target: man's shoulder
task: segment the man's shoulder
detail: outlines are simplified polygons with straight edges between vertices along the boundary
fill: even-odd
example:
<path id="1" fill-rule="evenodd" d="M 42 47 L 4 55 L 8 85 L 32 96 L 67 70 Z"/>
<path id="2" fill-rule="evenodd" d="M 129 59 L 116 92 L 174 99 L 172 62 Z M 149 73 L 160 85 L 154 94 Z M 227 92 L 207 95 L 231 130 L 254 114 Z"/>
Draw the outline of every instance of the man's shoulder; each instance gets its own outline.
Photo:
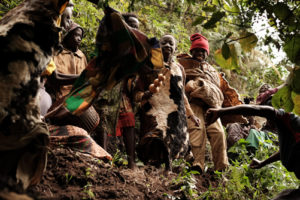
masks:
<path id="1" fill-rule="evenodd" d="M 208 71 L 215 72 L 219 73 L 211 64 L 206 61 L 203 61 L 201 64 L 203 68 L 204 69 Z"/>
<path id="2" fill-rule="evenodd" d="M 75 52 L 75 55 L 81 58 L 86 58 L 85 54 L 79 49 Z"/>
<path id="3" fill-rule="evenodd" d="M 176 55 L 177 60 L 178 59 L 183 58 L 192 58 L 189 54 L 185 53 L 180 54 Z"/>

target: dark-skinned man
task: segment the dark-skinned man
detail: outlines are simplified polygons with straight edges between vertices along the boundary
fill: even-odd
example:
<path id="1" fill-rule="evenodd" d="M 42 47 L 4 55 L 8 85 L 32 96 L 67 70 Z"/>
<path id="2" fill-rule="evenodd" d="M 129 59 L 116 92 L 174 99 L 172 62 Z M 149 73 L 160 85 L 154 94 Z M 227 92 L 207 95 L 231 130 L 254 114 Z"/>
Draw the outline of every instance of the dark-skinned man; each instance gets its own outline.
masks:
<path id="1" fill-rule="evenodd" d="M 188 121 L 188 125 L 190 137 L 191 149 L 194 157 L 193 168 L 198 171 L 203 172 L 205 164 L 205 158 L 206 140 L 208 139 L 210 143 L 212 152 L 212 158 L 215 170 L 224 170 L 228 164 L 228 160 L 226 150 L 226 140 L 224 131 L 220 120 L 217 121 L 209 126 L 205 126 L 205 122 L 204 115 L 207 109 L 212 107 L 217 108 L 221 107 L 224 99 L 220 86 L 221 86 L 219 74 L 206 60 L 209 54 L 209 44 L 207 39 L 197 32 L 190 37 L 191 43 L 190 52 L 191 56 L 187 54 L 177 56 L 177 58 L 184 68 L 185 69 L 187 82 L 185 89 L 192 109 L 195 114 L 201 121 L 200 126 L 196 126 Z"/>

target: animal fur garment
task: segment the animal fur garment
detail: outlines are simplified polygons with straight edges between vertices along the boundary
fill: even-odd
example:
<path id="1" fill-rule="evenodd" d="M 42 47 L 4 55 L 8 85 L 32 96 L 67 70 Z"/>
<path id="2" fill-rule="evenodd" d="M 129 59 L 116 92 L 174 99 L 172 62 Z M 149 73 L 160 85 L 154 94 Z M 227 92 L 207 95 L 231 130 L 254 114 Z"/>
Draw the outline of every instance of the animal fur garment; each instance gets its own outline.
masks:
<path id="1" fill-rule="evenodd" d="M 7 13 L 0 21 L 0 56 L 1 60 L 0 81 L 0 175 L 15 174 L 18 180 L 22 180 L 24 188 L 31 184 L 37 183 L 42 174 L 46 160 L 46 146 L 48 142 L 48 132 L 47 128 L 40 117 L 38 89 L 40 84 L 40 75 L 46 67 L 52 56 L 54 49 L 59 46 L 59 33 L 60 29 L 57 25 L 57 21 L 67 4 L 69 0 L 26 0 L 18 6 Z"/>
<path id="2" fill-rule="evenodd" d="M 159 92 L 154 94 L 142 108 L 141 123 L 141 129 L 144 135 L 139 145 L 138 155 L 143 162 L 153 162 L 157 164 L 164 162 L 170 162 L 171 159 L 175 159 L 183 156 L 187 153 L 189 139 L 187 129 L 186 114 L 184 104 L 184 87 L 182 71 L 176 63 L 171 63 L 170 69 L 166 75 L 166 79 L 160 88 Z M 138 81 L 146 81 L 143 85 L 147 86 L 147 76 L 142 78 Z M 148 82 L 151 82 L 151 79 L 148 78 Z M 159 151 L 156 156 L 155 151 Z M 160 143 L 160 145 L 156 144 Z"/>

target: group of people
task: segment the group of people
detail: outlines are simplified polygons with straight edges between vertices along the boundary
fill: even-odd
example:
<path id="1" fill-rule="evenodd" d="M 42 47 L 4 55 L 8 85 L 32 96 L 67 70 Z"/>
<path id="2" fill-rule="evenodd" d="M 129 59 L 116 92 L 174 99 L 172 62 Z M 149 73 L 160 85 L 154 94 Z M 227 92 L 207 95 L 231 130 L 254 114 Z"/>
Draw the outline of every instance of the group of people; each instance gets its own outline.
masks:
<path id="1" fill-rule="evenodd" d="M 163 70 L 159 69 L 152 71 L 147 69 L 138 74 L 127 78 L 109 91 L 103 91 L 96 99 L 92 107 L 101 118 L 89 130 L 84 126 L 77 127 L 76 123 L 69 121 L 74 119 L 68 117 L 61 119 L 57 113 L 53 112 L 62 100 L 72 89 L 72 85 L 87 66 L 87 60 L 84 54 L 78 48 L 84 34 L 84 29 L 71 20 L 73 6 L 70 2 L 61 18 L 62 34 L 62 50 L 52 59 L 42 77 L 40 92 L 40 102 L 41 114 L 49 125 L 51 141 L 67 140 L 64 144 L 78 148 L 79 141 L 74 141 L 74 135 L 86 138 L 93 145 L 89 145 L 88 150 L 81 146 L 81 150 L 98 156 L 99 147 L 94 150 L 96 145 L 107 151 L 108 137 L 112 135 L 117 136 L 123 136 L 127 155 L 129 168 L 135 168 L 136 137 L 139 141 L 137 149 L 139 158 L 146 163 L 160 164 L 166 160 L 166 168 L 170 170 L 170 159 L 186 155 L 190 144 L 195 159 L 193 166 L 200 171 L 204 171 L 204 164 L 206 137 L 211 142 L 214 162 L 216 170 L 224 170 L 228 164 L 225 135 L 220 120 L 209 127 L 205 127 L 204 116 L 205 112 L 210 106 L 195 94 L 199 88 L 190 89 L 199 83 L 199 77 L 201 81 L 210 82 L 216 90 L 220 90 L 219 73 L 205 61 L 209 53 L 209 47 L 208 40 L 200 34 L 195 34 L 191 37 L 192 45 L 190 51 L 190 58 L 181 56 L 181 60 L 185 60 L 187 66 L 183 66 L 174 60 L 177 44 L 177 40 L 171 35 L 165 35 L 157 42 L 161 48 Z M 130 28 L 139 30 L 139 21 L 137 15 L 130 13 L 126 13 L 121 15 Z M 222 104 L 222 91 L 216 91 L 216 96 L 206 98 L 219 98 L 218 105 L 212 105 L 219 108 Z M 186 84 L 190 84 L 194 82 L 187 93 L 185 90 Z M 95 115 L 95 111 L 88 114 L 88 119 L 93 118 L 89 115 Z M 178 142 L 171 148 L 164 146 Z M 141 125 L 137 128 L 137 123 Z M 210 80 L 212 74 L 213 80 Z M 147 149 L 151 151 L 146 153 Z"/>
<path id="2" fill-rule="evenodd" d="M 300 164 L 297 156 L 300 150 L 300 117 L 269 106 L 273 95 L 282 87 L 272 88 L 265 85 L 261 88 L 256 105 L 242 105 L 238 95 L 219 72 L 206 61 L 210 52 L 208 40 L 198 32 L 190 36 L 191 46 L 188 53 L 175 56 L 177 45 L 175 37 L 167 33 L 158 40 L 154 38 L 149 39 L 139 31 L 139 21 L 137 16 L 131 13 L 121 14 L 108 7 L 105 11 L 105 16 L 100 25 L 96 40 L 95 57 L 89 63 L 79 47 L 84 34 L 84 29 L 72 21 L 73 3 L 66 0 L 54 1 L 40 1 L 35 12 L 25 10 L 32 5 L 30 1 L 26 1 L 1 20 L 1 40 L 5 49 L 1 51 L 5 58 L 3 68 L 0 74 L 2 78 L 1 87 L 1 149 L 1 160 L 6 162 L 1 163 L 0 174 L 21 180 L 24 188 L 37 183 L 41 177 L 46 163 L 48 144 L 50 137 L 50 146 L 66 146 L 101 159 L 113 159 L 108 149 L 108 137 L 113 136 L 123 136 L 130 169 L 135 169 L 135 154 L 146 164 L 151 164 L 158 167 L 165 163 L 165 170 L 171 170 L 173 159 L 185 157 L 190 150 L 194 157 L 192 169 L 205 173 L 205 153 L 207 140 L 210 142 L 214 169 L 221 171 L 226 169 L 228 165 L 227 148 L 228 144 L 223 127 L 226 123 L 245 120 L 241 115 L 248 116 L 255 115 L 266 118 L 270 127 L 276 127 L 279 138 L 279 151 L 264 161 L 253 159 L 249 167 L 256 169 L 277 160 L 281 160 L 282 164 L 300 179 Z M 254 128 L 252 123 L 244 126 L 238 133 Z M 60 34 L 61 44 L 57 43 L 59 37 L 56 19 L 62 30 Z M 58 53 L 53 54 L 54 47 L 61 47 Z M 107 90 L 97 93 L 104 85 Z M 39 75 L 47 62 L 47 68 Z M 57 17 L 64 10 L 61 19 Z M 101 76 L 106 70 L 110 73 Z M 20 23 L 29 23 L 23 27 Z M 44 34 L 49 41 L 42 38 Z M 36 97 L 40 98 L 39 105 Z M 228 130 L 228 137 L 232 134 Z M 16 21 L 15 27 L 12 18 Z M 236 127 L 241 127 L 238 123 Z"/>
<path id="3" fill-rule="evenodd" d="M 59 102 L 73 89 L 71 85 L 87 66 L 87 60 L 85 56 L 78 48 L 84 34 L 83 28 L 70 20 L 72 13 L 72 4 L 69 4 L 62 17 L 61 24 L 63 28 L 62 40 L 63 50 L 57 55 L 53 56 L 53 60 L 48 66 L 43 77 L 45 85 L 41 83 L 41 114 L 45 117 L 45 121 L 56 125 L 49 125 L 52 139 L 51 141 L 61 141 L 64 137 L 65 144 L 76 148 L 100 158 L 104 157 L 111 159 L 110 154 L 106 152 L 109 136 L 123 136 L 125 146 L 128 157 L 128 168 L 135 169 L 135 153 L 143 162 L 159 166 L 164 162 L 167 170 L 171 169 L 171 160 L 180 157 L 184 157 L 190 148 L 194 159 L 192 165 L 193 169 L 203 173 L 205 166 L 205 154 L 207 139 L 211 147 L 214 170 L 224 171 L 229 164 L 227 154 L 227 142 L 222 123 L 219 117 L 223 117 L 228 114 L 233 115 L 256 115 L 268 118 L 268 121 L 275 121 L 278 128 L 280 147 L 280 151 L 263 162 L 254 159 L 250 166 L 254 168 L 259 168 L 280 158 L 283 164 L 299 178 L 299 163 L 295 156 L 299 150 L 300 117 L 266 106 L 260 106 L 279 89 L 262 88 L 264 95 L 258 95 L 258 105 L 244 105 L 239 101 L 231 107 L 226 108 L 225 101 L 230 97 L 226 92 L 229 88 L 228 84 L 221 74 L 206 61 L 209 54 L 209 42 L 203 35 L 196 33 L 190 36 L 191 46 L 188 54 L 175 55 L 177 47 L 177 42 L 173 35 L 167 34 L 161 37 L 157 42 L 160 46 L 163 63 L 162 68 L 156 69 L 143 68 L 138 74 L 128 77 L 115 86 L 112 90 L 101 92 L 92 105 L 92 112 L 87 114 L 87 118 L 91 120 L 91 115 L 99 115 L 96 121 L 90 129 L 83 126 L 79 129 L 74 122 L 67 122 L 67 117 L 61 125 L 58 121 L 62 120 L 58 115 L 52 116 L 52 110 L 55 110 L 55 105 L 51 107 L 52 101 Z M 122 14 L 123 19 L 130 29 L 139 29 L 139 21 L 137 15 L 130 13 Z M 83 144 L 79 149 L 78 144 Z"/>

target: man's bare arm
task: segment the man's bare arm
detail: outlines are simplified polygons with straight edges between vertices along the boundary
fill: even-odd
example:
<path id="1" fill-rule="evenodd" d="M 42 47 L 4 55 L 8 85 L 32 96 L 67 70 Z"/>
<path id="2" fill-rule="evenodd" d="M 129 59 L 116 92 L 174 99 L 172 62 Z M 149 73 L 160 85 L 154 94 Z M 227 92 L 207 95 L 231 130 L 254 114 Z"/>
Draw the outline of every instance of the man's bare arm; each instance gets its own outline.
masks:
<path id="1" fill-rule="evenodd" d="M 275 110 L 274 108 L 269 106 L 251 105 L 239 105 L 237 106 L 229 107 L 225 108 L 215 109 L 212 108 L 207 111 L 206 116 L 206 121 L 207 125 L 211 124 L 216 121 L 219 117 L 230 114 L 235 115 L 235 114 L 239 115 L 250 116 L 258 116 L 267 118 L 272 120 L 273 118 L 274 120 Z"/>
<path id="2" fill-rule="evenodd" d="M 250 164 L 250 168 L 255 169 L 259 169 L 269 164 L 280 160 L 280 151 L 279 151 L 275 153 L 268 158 L 263 161 L 260 161 L 254 158 Z"/>

